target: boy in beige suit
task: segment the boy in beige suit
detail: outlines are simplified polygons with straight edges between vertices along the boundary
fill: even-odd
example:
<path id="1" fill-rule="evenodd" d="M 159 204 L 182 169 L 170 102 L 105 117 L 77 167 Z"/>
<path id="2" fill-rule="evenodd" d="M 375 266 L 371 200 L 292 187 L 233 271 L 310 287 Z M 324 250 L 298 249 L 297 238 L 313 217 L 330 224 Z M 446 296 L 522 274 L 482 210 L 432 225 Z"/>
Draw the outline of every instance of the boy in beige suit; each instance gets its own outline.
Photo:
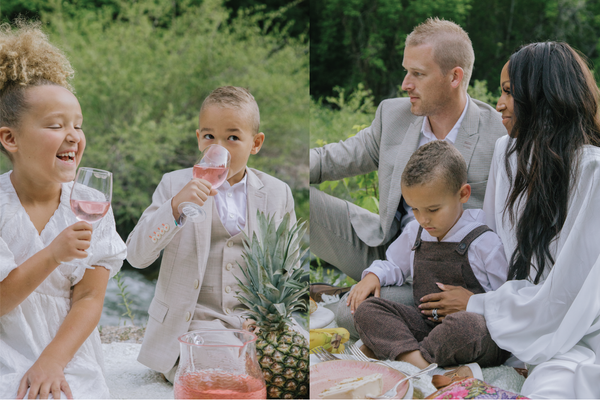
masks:
<path id="1" fill-rule="evenodd" d="M 215 191 L 207 180 L 193 178 L 192 168 L 172 172 L 164 175 L 153 196 L 153 200 L 128 238 L 128 260 L 135 268 L 145 268 L 157 259 L 160 252 L 164 250 L 156 291 L 148 311 L 150 316 L 138 361 L 151 368 L 162 373 L 172 382 L 176 371 L 179 350 L 178 337 L 187 332 L 200 329 L 241 329 L 244 321 L 242 305 L 235 297 L 240 288 L 234 276 L 244 279 L 238 264 L 245 265 L 242 257 L 244 232 L 250 236 L 256 224 L 257 211 L 273 214 L 278 221 L 289 212 L 295 222 L 294 203 L 290 188 L 283 182 L 262 172 L 246 167 L 249 155 L 258 153 L 266 136 L 259 129 L 259 111 L 255 99 L 246 89 L 228 86 L 215 89 L 204 101 L 200 110 L 199 128 L 196 132 L 199 149 L 203 150 L 209 145 L 217 143 L 228 149 L 231 155 L 231 164 L 226 182 Z M 206 217 L 204 221 L 196 222 L 178 213 L 178 205 L 183 202 L 193 202 L 203 207 Z"/>

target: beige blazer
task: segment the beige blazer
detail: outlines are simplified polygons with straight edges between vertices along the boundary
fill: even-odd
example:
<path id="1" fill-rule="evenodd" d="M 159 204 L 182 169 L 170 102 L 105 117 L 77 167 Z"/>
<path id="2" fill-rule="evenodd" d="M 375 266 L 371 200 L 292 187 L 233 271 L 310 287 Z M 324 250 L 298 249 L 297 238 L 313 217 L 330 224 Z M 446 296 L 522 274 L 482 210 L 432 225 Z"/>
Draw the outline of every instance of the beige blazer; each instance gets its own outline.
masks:
<path id="1" fill-rule="evenodd" d="M 379 184 L 379 216 L 348 202 L 351 223 L 359 238 L 366 244 L 373 247 L 381 245 L 392 239 L 399 229 L 399 222 L 395 217 L 401 198 L 401 175 L 410 157 L 418 147 L 424 117 L 413 115 L 410 110 L 410 100 L 406 98 L 397 98 L 382 101 L 378 108 L 372 125 L 347 140 L 310 150 L 310 184 L 319 183 L 359 175 L 378 170 Z M 498 138 L 506 134 L 506 128 L 502 125 L 500 114 L 490 106 L 478 100 L 470 99 L 469 105 L 456 139 L 455 146 L 465 158 L 468 166 L 468 182 L 472 188 L 472 194 L 466 208 L 482 208 L 495 142 Z"/>
<path id="2" fill-rule="evenodd" d="M 127 239 L 128 253 L 127 259 L 135 268 L 145 268 L 157 259 L 163 250 L 163 255 L 154 297 L 148 310 L 149 318 L 141 350 L 137 361 L 157 371 L 166 373 L 174 366 L 179 355 L 179 344 L 176 338 L 187 332 L 195 310 L 205 270 L 211 242 L 211 225 L 214 199 L 210 196 L 203 207 L 207 214 L 205 220 L 201 222 L 187 221 L 180 226 L 176 226 L 171 207 L 171 200 L 192 178 L 192 168 L 166 173 L 153 194 L 152 204 L 145 210 L 136 226 Z M 252 232 L 256 224 L 256 210 L 271 214 L 276 213 L 276 219 L 281 220 L 284 214 L 290 212 L 295 222 L 294 203 L 291 191 L 287 184 L 265 173 L 247 167 L 247 221 L 245 232 Z M 243 260 L 239 260 L 243 266 Z"/>

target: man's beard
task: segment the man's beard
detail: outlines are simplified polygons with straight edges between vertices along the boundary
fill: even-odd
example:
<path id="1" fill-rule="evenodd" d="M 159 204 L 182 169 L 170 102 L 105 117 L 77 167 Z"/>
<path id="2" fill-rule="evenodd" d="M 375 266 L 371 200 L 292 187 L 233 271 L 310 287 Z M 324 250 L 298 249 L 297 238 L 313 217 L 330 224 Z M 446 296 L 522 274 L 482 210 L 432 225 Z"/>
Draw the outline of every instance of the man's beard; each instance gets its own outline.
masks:
<path id="1" fill-rule="evenodd" d="M 445 96 L 439 96 L 438 98 L 427 101 L 424 102 L 420 96 L 418 102 L 419 102 L 418 106 L 411 102 L 411 113 L 416 116 L 433 116 L 437 114 L 442 110 L 448 106 L 451 99 L 447 93 Z"/>

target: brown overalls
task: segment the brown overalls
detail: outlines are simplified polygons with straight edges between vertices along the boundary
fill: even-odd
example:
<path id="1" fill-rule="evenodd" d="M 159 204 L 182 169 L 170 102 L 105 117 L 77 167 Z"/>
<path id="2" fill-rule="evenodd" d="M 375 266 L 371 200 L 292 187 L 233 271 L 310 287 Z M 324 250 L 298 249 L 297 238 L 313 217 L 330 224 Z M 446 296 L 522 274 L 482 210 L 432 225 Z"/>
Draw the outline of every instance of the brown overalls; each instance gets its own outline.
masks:
<path id="1" fill-rule="evenodd" d="M 484 225 L 474 229 L 459 242 L 431 242 L 421 241 L 422 226 L 420 227 L 414 244 L 413 289 L 414 306 L 410 306 L 372 297 L 364 301 L 357 309 L 354 315 L 355 325 L 364 344 L 372 350 L 378 358 L 395 360 L 398 355 L 415 350 L 420 350 L 425 360 L 431 363 L 435 362 L 441 367 L 476 362 L 482 367 L 501 365 L 511 355 L 497 346 L 489 334 L 483 316 L 463 311 L 450 314 L 441 322 L 430 321 L 417 307 L 420 303 L 420 298 L 428 294 L 441 292 L 435 282 L 464 287 L 475 294 L 485 292 L 473 272 L 468 259 L 468 248 L 475 239 L 490 229 Z"/>

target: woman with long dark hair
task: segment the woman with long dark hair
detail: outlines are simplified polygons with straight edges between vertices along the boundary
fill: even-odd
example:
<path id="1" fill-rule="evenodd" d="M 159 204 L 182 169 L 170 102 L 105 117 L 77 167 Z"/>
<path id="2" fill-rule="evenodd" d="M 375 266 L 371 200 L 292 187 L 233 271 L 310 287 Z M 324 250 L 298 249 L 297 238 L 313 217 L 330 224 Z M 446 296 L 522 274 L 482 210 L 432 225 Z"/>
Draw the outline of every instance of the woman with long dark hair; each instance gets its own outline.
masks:
<path id="1" fill-rule="evenodd" d="M 509 135 L 498 140 L 495 149 L 484 204 L 488 225 L 501 237 L 510 264 L 509 281 L 493 292 L 474 295 L 450 286 L 441 294 L 425 295 L 423 308 L 427 314 L 436 307 L 438 315 L 446 315 L 464 307 L 467 300 L 466 310 L 484 315 L 488 329 L 498 346 L 511 352 L 528 365 L 529 373 L 522 390 L 523 394 L 533 398 L 600 398 L 600 175 L 600 126 L 598 118 L 599 92 L 593 76 L 583 58 L 566 43 L 546 42 L 527 45 L 511 56 L 501 75 L 502 95 L 497 106 Z"/>

